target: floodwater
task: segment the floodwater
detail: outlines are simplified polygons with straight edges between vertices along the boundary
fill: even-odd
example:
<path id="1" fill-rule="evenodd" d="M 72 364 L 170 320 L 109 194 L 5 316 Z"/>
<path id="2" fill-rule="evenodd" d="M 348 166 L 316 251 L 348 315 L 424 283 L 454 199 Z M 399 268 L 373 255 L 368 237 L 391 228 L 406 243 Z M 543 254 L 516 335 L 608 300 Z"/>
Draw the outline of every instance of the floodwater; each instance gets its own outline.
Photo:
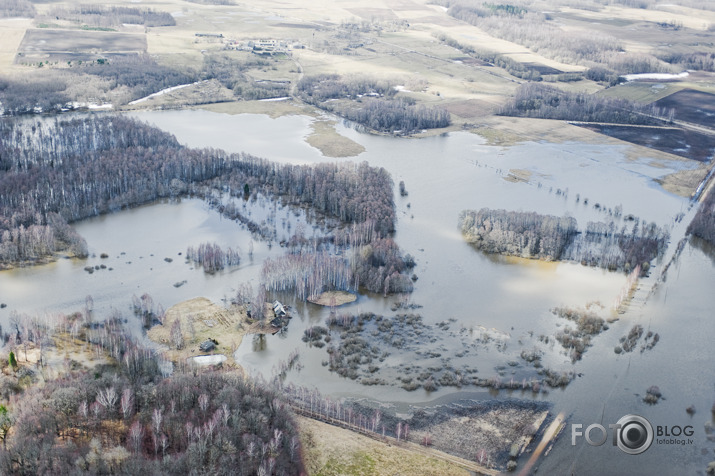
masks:
<path id="1" fill-rule="evenodd" d="M 0 323 L 5 323 L 12 310 L 23 313 L 70 312 L 83 309 L 87 295 L 93 296 L 95 312 L 99 315 L 113 309 L 129 315 L 132 295 L 150 294 L 156 303 L 160 303 L 166 307 L 193 297 L 203 296 L 218 302 L 233 296 L 239 283 L 248 282 L 257 288 L 262 263 L 266 258 L 280 256 L 284 251 L 275 241 L 270 245 L 251 236 L 250 232 L 236 222 L 226 219 L 200 199 L 186 198 L 161 201 L 112 214 L 90 218 L 74 224 L 75 229 L 87 240 L 90 256 L 87 260 L 63 259 L 49 264 L 0 272 L 0 302 L 7 304 L 7 308 L 0 310 Z M 304 210 L 285 207 L 263 199 L 249 202 L 225 197 L 223 201 L 237 200 L 245 204 L 244 214 L 259 223 L 271 223 L 278 241 L 289 238 L 292 230 L 302 225 L 308 238 L 320 233 L 308 224 Z M 216 243 L 224 249 L 230 247 L 241 252 L 242 259 L 239 265 L 209 275 L 185 260 L 187 246 L 196 247 L 205 242 Z M 106 266 L 90 273 L 84 270 L 86 266 Z"/>
<path id="2" fill-rule="evenodd" d="M 597 301 L 608 311 L 627 280 L 624 275 L 570 263 L 549 263 L 484 255 L 463 242 L 456 225 L 460 210 L 485 207 L 574 216 L 582 228 L 589 220 L 610 220 L 608 210 L 621 205 L 624 214 L 671 227 L 677 214 L 687 211 L 689 201 L 664 192 L 652 179 L 693 165 L 681 160 L 650 167 L 651 157 L 634 158 L 630 146 L 535 142 L 506 147 L 487 146 L 479 136 L 463 132 L 419 140 L 366 135 L 341 125 L 338 132 L 363 145 L 367 150 L 354 159 L 387 168 L 396 183 L 404 179 L 408 197 L 395 196 L 398 213 L 396 242 L 417 260 L 415 289 L 408 300 L 423 307 L 418 311 L 428 326 L 453 318 L 453 329 L 484 330 L 498 336 L 503 346 L 479 349 L 467 357 L 485 379 L 497 375 L 498 367 L 535 347 L 544 352 L 544 366 L 581 373 L 567 388 L 533 397 L 531 393 L 500 393 L 496 398 L 538 398 L 553 402 L 555 413 L 566 412 L 570 423 L 613 423 L 627 412 L 643 415 L 657 425 L 694 425 L 694 444 L 683 447 L 656 445 L 642 456 L 630 456 L 609 445 L 590 447 L 581 441 L 573 448 L 568 427 L 551 454 L 540 463 L 544 474 L 599 474 L 616 473 L 647 474 L 670 467 L 696 471 L 715 458 L 705 438 L 704 422 L 711 419 L 715 377 L 709 361 L 715 329 L 710 321 L 715 301 L 711 291 L 715 276 L 712 250 L 689 244 L 671 268 L 666 281 L 647 302 L 634 304 L 609 330 L 594 338 L 594 344 L 575 365 L 559 347 L 538 342 L 538 335 L 552 335 L 566 324 L 549 311 L 559 305 L 581 306 Z M 116 308 L 128 314 L 132 295 L 148 292 L 165 307 L 201 295 L 217 301 L 231 296 L 241 282 L 257 284 L 263 259 L 284 253 L 281 247 L 255 240 L 252 261 L 246 256 L 251 234 L 195 199 L 143 206 L 75 224 L 96 256 L 85 261 L 65 260 L 44 266 L 0 272 L 0 300 L 9 306 L 0 312 L 0 320 L 7 321 L 10 311 L 49 312 L 80 309 L 89 293 L 99 309 Z M 382 386 L 366 387 L 331 373 L 322 364 L 328 354 L 301 341 L 304 328 L 323 323 L 330 310 L 280 294 L 273 296 L 292 306 L 293 317 L 285 333 L 245 339 L 234 357 L 250 371 L 270 377 L 277 363 L 299 348 L 302 370 L 288 373 L 288 381 L 316 387 L 324 394 L 375 398 L 385 402 L 421 404 L 460 398 L 495 398 L 484 389 L 444 387 L 431 393 Z M 311 119 L 295 115 L 273 119 L 258 115 L 226 115 L 200 111 L 170 111 L 132 114 L 173 133 L 184 145 L 242 151 L 284 163 L 314 163 L 329 160 L 305 142 Z M 210 276 L 186 263 L 179 253 L 206 240 L 242 249 L 244 258 L 239 266 Z M 660 334 L 660 342 L 651 350 L 618 355 L 612 349 L 636 322 Z M 364 294 L 338 311 L 394 315 L 390 307 L 401 298 Z M 648 386 L 658 384 L 666 399 L 653 407 L 641 402 Z M 525 169 L 532 174 L 528 183 L 504 180 L 510 169 Z M 282 208 L 274 221 L 278 233 L 287 233 L 280 222 L 296 215 Z M 115 268 L 88 273 L 82 268 L 100 264 Z M 692 403 L 698 411 L 692 418 L 684 410 Z M 662 264 L 658 263 L 652 272 L 656 276 Z M 98 258 L 105 251 L 109 259 Z"/>

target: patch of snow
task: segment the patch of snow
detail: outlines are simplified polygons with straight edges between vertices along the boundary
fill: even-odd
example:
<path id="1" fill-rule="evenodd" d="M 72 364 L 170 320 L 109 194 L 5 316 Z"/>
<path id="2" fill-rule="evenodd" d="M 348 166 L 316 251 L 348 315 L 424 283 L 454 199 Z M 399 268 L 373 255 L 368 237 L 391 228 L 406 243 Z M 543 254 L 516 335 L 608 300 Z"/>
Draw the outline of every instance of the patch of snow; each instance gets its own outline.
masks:
<path id="1" fill-rule="evenodd" d="M 113 105 L 110 103 L 100 104 L 74 101 L 66 104 L 62 110 L 63 112 L 69 110 L 75 110 L 83 108 L 86 108 L 90 110 L 106 110 L 113 109 Z"/>
<path id="2" fill-rule="evenodd" d="M 288 96 L 287 97 L 269 98 L 265 99 L 261 99 L 258 101 L 269 102 L 282 101 L 289 100 L 292 98 Z"/>
<path id="3" fill-rule="evenodd" d="M 224 362 L 228 358 L 224 355 L 220 354 L 218 355 L 206 355 L 191 357 L 186 360 L 190 363 L 194 363 L 198 365 L 213 365 Z"/>
<path id="4" fill-rule="evenodd" d="M 623 77 L 626 81 L 647 80 L 666 80 L 681 79 L 685 78 L 690 74 L 686 71 L 681 73 L 676 74 L 662 73 L 652 73 L 632 74 L 624 75 Z"/>
<path id="5" fill-rule="evenodd" d="M 128 105 L 134 105 L 143 102 L 152 98 L 160 96 L 180 89 L 198 84 L 203 82 L 207 82 L 209 80 L 205 80 L 201 81 L 197 81 L 197 82 L 170 87 L 136 100 L 130 102 Z"/>

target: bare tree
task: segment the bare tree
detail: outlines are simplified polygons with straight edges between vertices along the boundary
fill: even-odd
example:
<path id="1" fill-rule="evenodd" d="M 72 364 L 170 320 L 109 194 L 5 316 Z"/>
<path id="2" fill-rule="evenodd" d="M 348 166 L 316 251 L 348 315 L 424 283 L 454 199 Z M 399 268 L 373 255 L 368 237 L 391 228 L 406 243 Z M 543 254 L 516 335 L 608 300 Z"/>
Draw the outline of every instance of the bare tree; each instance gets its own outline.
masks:
<path id="1" fill-rule="evenodd" d="M 199 396 L 198 401 L 199 407 L 201 411 L 201 412 L 205 414 L 208 408 L 209 404 L 209 398 L 208 394 L 204 393 Z"/>
<path id="2" fill-rule="evenodd" d="M 124 419 L 128 419 L 132 414 L 134 407 L 134 391 L 130 388 L 125 388 L 122 394 L 120 402 L 120 408 Z"/>
<path id="3" fill-rule="evenodd" d="M 99 391 L 96 398 L 98 403 L 110 414 L 113 414 L 115 406 L 119 397 L 114 387 L 110 385 L 110 387 Z"/>
<path id="4" fill-rule="evenodd" d="M 161 427 L 163 418 L 161 409 L 157 408 L 156 407 L 153 411 L 152 416 L 152 422 L 154 433 L 159 434 L 161 431 Z"/>
<path id="5" fill-rule="evenodd" d="M 129 432 L 129 439 L 132 445 L 133 451 L 139 454 L 144 434 L 144 428 L 139 421 L 135 421 L 131 426 Z"/>
<path id="6" fill-rule="evenodd" d="M 170 333 L 170 337 L 172 343 L 178 351 L 184 348 L 184 336 L 182 331 L 181 326 L 180 318 L 178 316 L 174 321 L 171 328 Z"/>

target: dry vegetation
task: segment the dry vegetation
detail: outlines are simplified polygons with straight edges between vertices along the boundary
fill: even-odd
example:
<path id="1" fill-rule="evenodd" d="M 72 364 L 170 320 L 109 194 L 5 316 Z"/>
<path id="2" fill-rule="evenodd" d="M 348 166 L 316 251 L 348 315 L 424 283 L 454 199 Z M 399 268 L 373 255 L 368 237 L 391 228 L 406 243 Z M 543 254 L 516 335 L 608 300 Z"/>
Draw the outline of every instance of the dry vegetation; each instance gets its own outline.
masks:
<path id="1" fill-rule="evenodd" d="M 224 354 L 228 359 L 223 365 L 233 365 L 233 354 L 240 344 L 246 331 L 244 325 L 246 318 L 245 311 L 234 308 L 228 310 L 212 302 L 208 298 L 199 297 L 174 305 L 166 311 L 163 325 L 156 325 L 147 332 L 149 338 L 153 341 L 168 347 L 166 353 L 167 359 L 176 362 L 184 362 L 188 358 L 199 355 L 210 354 Z M 210 339 L 215 339 L 218 343 L 215 350 L 207 353 L 200 351 L 199 345 Z M 178 320 L 180 324 L 182 338 L 177 346 L 177 340 L 172 333 L 172 328 Z"/>
<path id="2" fill-rule="evenodd" d="M 337 133 L 334 126 L 337 122 L 330 120 L 316 120 L 311 124 L 312 132 L 305 141 L 312 146 L 320 150 L 324 156 L 336 158 L 351 157 L 357 156 L 365 150 L 363 146 L 348 138 Z"/>
<path id="3" fill-rule="evenodd" d="M 380 442 L 362 435 L 317 421 L 299 417 L 298 421 L 308 473 L 317 476 L 347 476 L 358 475 L 391 476 L 397 474 L 418 474 L 426 476 L 467 476 L 469 472 L 455 465 L 410 450 L 406 448 Z"/>
<path id="4" fill-rule="evenodd" d="M 703 180 L 706 177 L 708 170 L 707 166 L 702 165 L 696 169 L 679 171 L 668 175 L 658 180 L 662 187 L 669 192 L 685 197 L 691 197 L 693 192 Z"/>
<path id="5" fill-rule="evenodd" d="M 329 291 L 322 293 L 316 297 L 308 299 L 309 302 L 323 306 L 338 306 L 352 302 L 353 302 L 358 298 L 355 294 L 342 291 Z"/>

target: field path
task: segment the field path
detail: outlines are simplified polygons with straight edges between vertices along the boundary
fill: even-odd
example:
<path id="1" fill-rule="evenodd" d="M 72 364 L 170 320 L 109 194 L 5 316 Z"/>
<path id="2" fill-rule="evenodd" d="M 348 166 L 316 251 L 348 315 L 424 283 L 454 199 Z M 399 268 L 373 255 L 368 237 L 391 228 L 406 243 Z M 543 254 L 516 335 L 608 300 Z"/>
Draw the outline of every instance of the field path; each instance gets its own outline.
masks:
<path id="1" fill-rule="evenodd" d="M 293 61 L 297 67 L 299 73 L 298 77 L 296 81 L 292 83 L 290 91 L 290 95 L 294 100 L 298 100 L 295 93 L 296 88 L 298 83 L 302 79 L 304 75 L 304 71 L 301 64 L 300 63 L 297 58 L 293 57 Z"/>

